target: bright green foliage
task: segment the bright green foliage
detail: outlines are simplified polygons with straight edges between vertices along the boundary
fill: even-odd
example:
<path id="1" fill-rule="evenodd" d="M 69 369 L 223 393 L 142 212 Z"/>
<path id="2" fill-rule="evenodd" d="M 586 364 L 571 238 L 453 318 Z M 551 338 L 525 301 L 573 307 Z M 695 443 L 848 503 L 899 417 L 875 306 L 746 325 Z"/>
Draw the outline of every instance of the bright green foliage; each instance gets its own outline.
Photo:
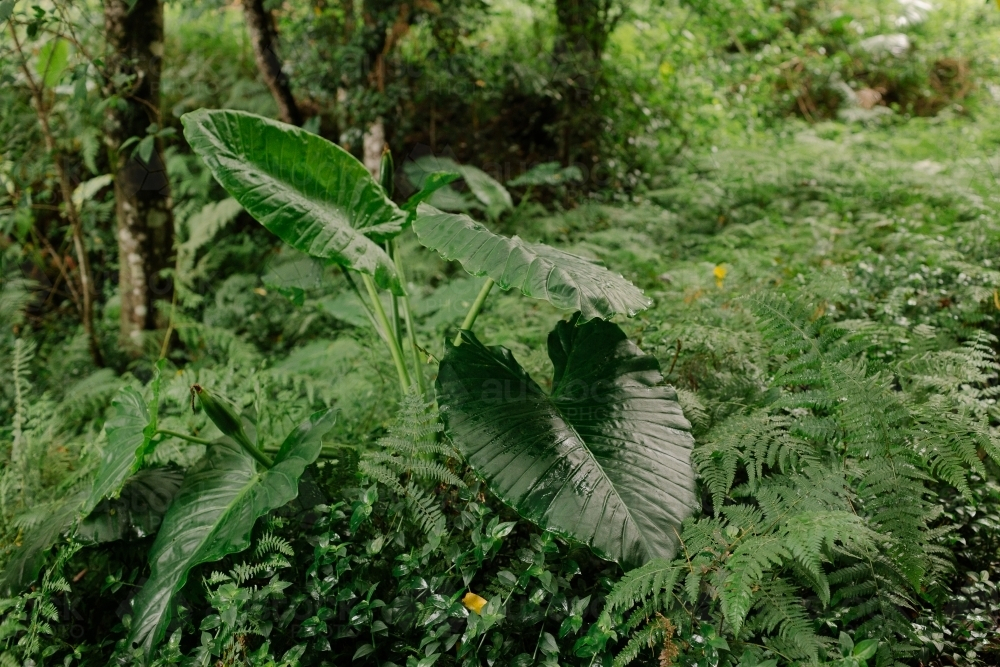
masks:
<path id="1" fill-rule="evenodd" d="M 58 600 L 71 592 L 70 584 L 65 578 L 63 570 L 79 549 L 79 545 L 71 545 L 62 550 L 51 567 L 47 569 L 38 587 L 17 597 L 0 599 L 0 667 L 15 667 L 28 664 L 42 664 L 61 647 L 55 637 L 60 618 L 60 614 L 56 604 Z"/>
<path id="2" fill-rule="evenodd" d="M 225 440 L 211 446 L 203 459 L 186 473 L 184 482 L 169 510 L 150 552 L 151 576 L 133 602 L 133 617 L 127 642 L 127 651 L 137 647 L 147 656 L 163 637 L 171 617 L 174 596 L 183 586 L 192 567 L 246 549 L 250 540 L 250 532 L 259 517 L 295 498 L 302 473 L 320 454 L 323 436 L 333 425 L 334 413 L 316 413 L 288 436 L 275 457 L 275 466 L 263 472 L 258 472 L 254 458 L 233 442 Z"/>
<path id="3" fill-rule="evenodd" d="M 981 474 L 984 466 L 976 452 L 998 459 L 997 441 L 969 405 L 972 389 L 957 394 L 947 378 L 959 376 L 983 387 L 995 377 L 996 359 L 979 338 L 963 348 L 934 353 L 920 352 L 889 367 L 873 368 L 859 359 L 873 344 L 866 331 L 855 332 L 825 320 L 811 320 L 809 311 L 777 296 L 756 296 L 745 301 L 776 363 L 767 402 L 722 420 L 709 431 L 693 455 L 715 515 L 687 521 L 681 535 L 685 559 L 655 561 L 626 575 L 608 598 L 606 627 L 624 617 L 625 627 L 636 628 L 656 611 L 681 622 L 686 610 L 705 604 L 719 610 L 734 652 L 761 644 L 787 659 L 816 660 L 831 650 L 832 640 L 824 626 L 851 630 L 853 637 L 877 641 L 880 660 L 903 658 L 915 650 L 908 613 L 919 606 L 919 593 L 935 584 L 949 567 L 935 541 L 941 531 L 931 528 L 935 515 L 925 484 L 935 477 L 966 491 L 970 470 Z M 631 643 L 616 662 L 626 664 L 638 654 Z M 875 655 L 871 641 L 861 651 Z M 924 373 L 911 372 L 918 362 Z M 807 590 L 817 603 L 808 605 Z"/>
<path id="4" fill-rule="evenodd" d="M 694 511 L 694 480 L 689 458 L 693 440 L 673 390 L 659 385 L 662 380 L 656 359 L 641 352 L 615 324 L 596 319 L 580 326 L 577 318 L 559 324 L 549 336 L 549 354 L 555 368 L 551 394 L 546 396 L 504 347 L 487 348 L 470 332 L 463 332 L 463 345 L 450 347 L 440 367 L 437 388 L 446 430 L 471 465 L 497 495 L 525 517 L 544 528 L 587 544 L 600 554 L 629 568 L 655 558 L 670 558 L 676 551 L 679 524 Z"/>
<path id="5" fill-rule="evenodd" d="M 434 193 L 460 178 L 458 173 L 446 171 L 438 171 L 426 175 L 418 191 L 409 197 L 403 208 L 409 212 L 414 213 L 419 205 L 432 197 Z"/>
<path id="6" fill-rule="evenodd" d="M 152 449 L 152 440 L 157 428 L 157 412 L 159 400 L 160 380 L 158 371 L 152 383 L 152 401 L 148 404 L 134 388 L 128 387 L 122 389 L 112 403 L 114 415 L 106 424 L 108 443 L 103 454 L 102 464 L 93 485 L 87 504 L 93 509 L 104 498 L 117 495 L 127 477 L 137 472 Z"/>
<path id="7" fill-rule="evenodd" d="M 355 158 L 335 145 L 311 133 L 244 112 L 199 110 L 184 116 L 185 136 L 216 178 L 244 208 L 268 229 L 288 244 L 314 256 L 331 259 L 343 265 L 373 276 L 380 286 L 399 289 L 392 261 L 378 243 L 401 232 L 406 216 L 387 197 L 379 185 Z"/>
<path id="8" fill-rule="evenodd" d="M 502 184 L 488 174 L 472 165 L 462 165 L 449 158 L 426 156 L 414 162 L 408 162 L 405 167 L 407 176 L 424 191 L 443 180 L 440 175 L 449 174 L 453 177 L 442 185 L 457 179 L 463 179 L 476 201 L 476 207 L 484 209 L 489 218 L 495 218 L 513 207 L 511 195 Z M 446 203 L 458 194 L 448 190 L 430 199 L 433 204 Z"/>
<path id="9" fill-rule="evenodd" d="M 427 534 L 443 532 L 445 521 L 438 503 L 427 489 L 439 484 L 455 487 L 465 487 L 464 483 L 442 460 L 455 456 L 455 452 L 448 446 L 438 442 L 438 435 L 443 429 L 436 412 L 414 391 L 403 397 L 396 420 L 387 435 L 377 441 L 378 448 L 364 453 L 359 463 L 359 473 L 386 486 L 390 492 L 403 499 L 417 522 Z"/>
<path id="10" fill-rule="evenodd" d="M 616 314 L 631 316 L 648 307 L 651 302 L 641 291 L 620 275 L 603 267 L 597 262 L 542 244 L 528 243 L 516 236 L 509 238 L 494 233 L 465 215 L 444 213 L 425 204 L 419 208 L 414 228 L 421 243 L 440 254 L 446 259 L 459 261 L 468 272 L 478 276 L 488 276 L 503 289 L 518 289 L 527 296 L 546 300 L 559 308 L 581 312 L 584 321 L 598 317 L 609 318 Z"/>

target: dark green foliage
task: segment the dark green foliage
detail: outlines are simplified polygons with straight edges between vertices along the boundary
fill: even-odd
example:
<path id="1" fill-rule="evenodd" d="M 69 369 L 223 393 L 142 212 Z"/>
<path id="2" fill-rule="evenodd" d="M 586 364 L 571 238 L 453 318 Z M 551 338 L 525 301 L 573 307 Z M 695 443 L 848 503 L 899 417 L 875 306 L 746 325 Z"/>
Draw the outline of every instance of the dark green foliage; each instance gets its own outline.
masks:
<path id="1" fill-rule="evenodd" d="M 630 568 L 654 558 L 672 557 L 677 549 L 676 530 L 693 509 L 695 495 L 689 456 L 693 441 L 672 389 L 657 386 L 662 380 L 657 361 L 637 348 L 617 325 L 598 319 L 580 325 L 579 315 L 559 323 L 549 337 L 549 354 L 554 366 L 551 394 L 545 395 L 505 347 L 485 347 L 471 332 L 462 332 L 462 345 L 450 346 L 441 364 L 437 382 L 438 396 L 448 433 L 471 466 L 500 498 L 529 520 L 546 529 L 587 544 L 599 554 Z"/>

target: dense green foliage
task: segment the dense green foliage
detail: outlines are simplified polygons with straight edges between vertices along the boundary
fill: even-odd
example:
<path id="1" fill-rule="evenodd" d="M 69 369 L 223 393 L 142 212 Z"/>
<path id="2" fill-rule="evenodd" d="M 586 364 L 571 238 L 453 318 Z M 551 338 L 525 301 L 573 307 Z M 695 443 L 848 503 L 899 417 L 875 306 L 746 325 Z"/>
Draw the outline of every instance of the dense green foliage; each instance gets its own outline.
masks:
<path id="1" fill-rule="evenodd" d="M 300 129 L 281 125 L 237 6 L 167 4 L 159 119 L 120 150 L 169 177 L 176 234 L 170 292 L 135 357 L 119 346 L 118 233 L 106 118 L 134 82 L 108 78 L 100 5 L 1 1 L 0 59 L 0 665 L 515 665 L 784 666 L 992 665 L 1000 655 L 1000 258 L 1000 201 L 996 197 L 1000 12 L 993 3 L 833 2 L 372 2 L 265 5 L 277 30 L 279 55 L 305 121 Z M 97 365 L 83 324 L 76 235 L 94 268 Z M 389 147 L 377 177 L 361 161 L 378 122 Z"/>

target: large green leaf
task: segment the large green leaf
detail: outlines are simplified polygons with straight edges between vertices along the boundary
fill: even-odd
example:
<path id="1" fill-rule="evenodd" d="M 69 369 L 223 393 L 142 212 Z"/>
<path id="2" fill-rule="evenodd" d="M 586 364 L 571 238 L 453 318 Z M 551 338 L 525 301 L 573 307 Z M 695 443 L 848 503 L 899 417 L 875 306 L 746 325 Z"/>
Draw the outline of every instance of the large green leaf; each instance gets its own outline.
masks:
<path id="1" fill-rule="evenodd" d="M 152 383 L 152 400 L 149 407 L 138 391 L 131 387 L 122 388 L 112 402 L 114 414 L 105 425 L 107 444 L 102 456 L 101 466 L 94 481 L 87 504 L 88 511 L 108 496 L 116 495 L 128 477 L 138 471 L 145 457 L 152 448 L 152 440 L 157 428 L 157 409 L 159 398 L 160 374 L 159 367 Z"/>
<path id="2" fill-rule="evenodd" d="M 651 302 L 639 289 L 619 274 L 614 273 L 594 261 L 541 244 L 528 243 L 516 236 L 510 238 L 496 234 L 465 215 L 444 213 L 427 205 L 420 205 L 414 227 L 418 238 L 423 245 L 436 251 L 446 259 L 459 261 L 467 271 L 478 276 L 488 275 L 503 289 L 517 288 L 527 296 L 546 300 L 560 308 L 581 311 L 584 321 L 597 317 L 608 318 L 616 314 L 632 315 L 648 307 Z"/>
<path id="3" fill-rule="evenodd" d="M 0 595 L 15 594 L 34 582 L 49 550 L 63 534 L 69 533 L 81 518 L 88 516 L 105 497 L 117 495 L 128 478 L 138 470 L 151 448 L 151 439 L 156 430 L 156 407 L 158 403 L 161 366 L 158 366 L 152 385 L 152 413 L 138 391 L 130 387 L 123 388 L 112 402 L 114 416 L 106 423 L 107 443 L 98 473 L 89 491 L 83 490 L 51 503 L 44 519 L 27 527 L 20 539 L 20 544 L 13 553 L 0 578 Z"/>
<path id="4" fill-rule="evenodd" d="M 333 426 L 334 412 L 327 411 L 315 414 L 295 429 L 285 440 L 277 454 L 273 468 L 259 472 L 253 458 L 232 440 L 224 439 L 210 446 L 205 456 L 188 471 L 183 483 L 165 517 L 150 552 L 151 575 L 133 602 L 133 615 L 128 642 L 131 647 L 139 647 L 148 658 L 152 648 L 162 639 L 170 621 L 174 597 L 183 587 L 191 568 L 242 550 L 249 545 L 251 530 L 259 517 L 297 497 L 299 479 L 306 467 L 320 455 L 323 435 Z"/>
<path id="5" fill-rule="evenodd" d="M 389 200 L 380 186 L 357 159 L 331 142 L 304 130 L 245 112 L 200 109 L 182 116 L 185 135 L 192 148 L 205 162 L 217 180 L 253 217 L 288 244 L 315 257 L 331 259 L 345 266 L 372 275 L 380 286 L 399 289 L 393 261 L 378 244 L 401 232 L 407 220 L 407 215 Z"/>
<path id="6" fill-rule="evenodd" d="M 519 365 L 507 348 L 483 346 L 471 332 L 462 332 L 463 344 L 450 347 L 441 364 L 438 379 L 438 401 L 449 435 L 471 465 L 499 497 L 526 518 L 545 528 L 589 545 L 599 554 L 630 568 L 654 558 L 672 558 L 677 547 L 680 524 L 695 508 L 695 478 L 689 456 L 694 442 L 673 389 L 663 385 L 656 358 L 643 354 L 614 323 L 596 319 L 578 327 L 577 316 L 569 322 L 560 322 L 548 338 L 549 355 L 554 365 L 552 392 L 547 396 Z"/>
<path id="7" fill-rule="evenodd" d="M 125 481 L 118 497 L 102 500 L 80 524 L 75 531 L 74 537 L 83 543 L 96 544 L 130 538 L 144 538 L 157 532 L 164 516 L 184 479 L 183 469 L 173 466 L 147 468 L 140 471 Z"/>

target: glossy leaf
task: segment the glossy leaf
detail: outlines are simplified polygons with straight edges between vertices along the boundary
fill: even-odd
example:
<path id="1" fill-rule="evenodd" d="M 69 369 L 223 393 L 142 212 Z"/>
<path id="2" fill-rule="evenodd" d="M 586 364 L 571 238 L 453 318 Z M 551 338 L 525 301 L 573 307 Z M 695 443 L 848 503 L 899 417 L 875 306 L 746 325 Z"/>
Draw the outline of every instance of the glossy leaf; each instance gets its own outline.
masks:
<path id="1" fill-rule="evenodd" d="M 141 470 L 126 481 L 118 497 L 102 500 L 81 523 L 75 532 L 75 537 L 83 543 L 97 544 L 128 538 L 142 538 L 156 533 L 184 478 L 183 470 L 175 467 L 155 467 Z"/>
<path id="2" fill-rule="evenodd" d="M 131 387 L 124 387 L 112 401 L 114 415 L 105 425 L 107 444 L 102 456 L 101 466 L 95 479 L 88 500 L 88 510 L 93 508 L 104 498 L 116 495 L 127 478 L 137 472 L 146 456 L 152 449 L 151 440 L 157 429 L 157 410 L 160 383 L 159 368 L 152 384 L 153 398 L 149 407 L 138 391 Z"/>
<path id="3" fill-rule="evenodd" d="M 201 110 L 182 116 L 187 140 L 227 191 L 257 220 L 286 243 L 313 256 L 331 260 L 358 271 L 372 275 L 379 286 L 400 290 L 393 262 L 379 244 L 403 231 L 407 216 L 387 198 L 383 190 L 359 161 L 335 144 L 304 130 L 245 112 Z"/>
<path id="4" fill-rule="evenodd" d="M 315 414 L 295 429 L 284 441 L 275 458 L 275 466 L 260 472 L 253 458 L 232 440 L 224 439 L 210 446 L 205 456 L 189 470 L 179 491 L 166 515 L 149 555 L 151 575 L 133 602 L 133 615 L 128 642 L 129 646 L 140 647 L 148 658 L 151 650 L 163 637 L 171 618 L 174 595 L 183 588 L 191 568 L 242 550 L 249 545 L 252 528 L 258 518 L 294 499 L 298 491 L 298 482 L 304 471 L 320 454 L 323 436 L 334 424 L 334 412 L 328 411 Z"/>
<path id="5" fill-rule="evenodd" d="M 690 461 L 693 439 L 673 389 L 663 385 L 656 358 L 643 354 L 614 323 L 597 319 L 579 326 L 577 318 L 559 323 L 548 339 L 549 355 L 555 367 L 551 394 L 546 395 L 518 364 L 507 348 L 483 346 L 471 332 L 462 332 L 463 344 L 449 347 L 438 372 L 438 401 L 449 435 L 471 465 L 499 497 L 525 517 L 544 528 L 590 545 L 599 555 L 631 567 L 655 558 L 672 558 L 677 547 L 680 524 L 695 508 L 695 477 Z"/>
<path id="6" fill-rule="evenodd" d="M 481 224 L 464 215 L 444 213 L 427 205 L 421 205 L 414 226 L 418 238 L 423 245 L 436 251 L 446 259 L 459 261 L 468 272 L 478 276 L 489 276 L 503 289 L 518 289 L 527 296 L 546 300 L 559 308 L 581 311 L 583 319 L 608 318 L 616 314 L 633 315 L 649 306 L 652 301 L 629 281 L 594 261 L 542 244 L 529 243 L 516 236 L 509 238 L 492 232 Z"/>

